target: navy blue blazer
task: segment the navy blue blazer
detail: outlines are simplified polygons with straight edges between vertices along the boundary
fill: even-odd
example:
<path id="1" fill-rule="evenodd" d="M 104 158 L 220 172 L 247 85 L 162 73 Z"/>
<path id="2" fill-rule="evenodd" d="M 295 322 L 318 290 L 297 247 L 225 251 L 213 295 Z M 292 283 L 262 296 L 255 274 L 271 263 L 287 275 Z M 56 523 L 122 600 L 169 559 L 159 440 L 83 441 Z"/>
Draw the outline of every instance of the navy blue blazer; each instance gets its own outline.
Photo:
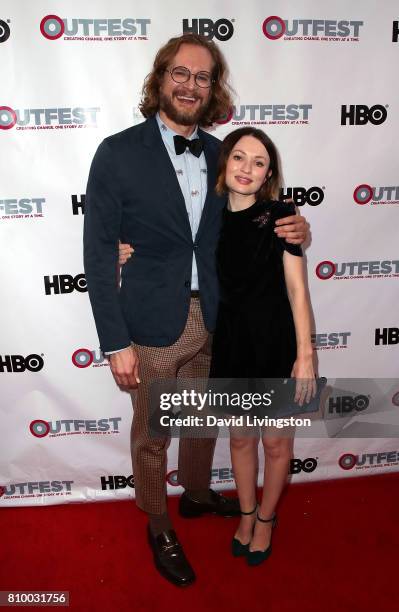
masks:
<path id="1" fill-rule="evenodd" d="M 214 329 L 219 298 L 215 254 L 221 223 L 221 213 L 226 200 L 215 194 L 216 170 L 220 140 L 199 129 L 199 136 L 203 142 L 208 172 L 208 190 L 196 238 L 193 240 L 185 202 L 171 161 L 162 139 L 156 119 L 152 117 L 144 122 L 105 139 L 98 148 L 91 166 L 86 195 L 84 229 L 84 264 L 89 295 L 102 351 L 111 351 L 128 346 L 131 341 L 148 346 L 167 346 L 173 344 L 183 332 L 187 319 L 190 300 L 192 259 L 194 250 L 197 261 L 201 307 L 206 327 L 211 333 Z M 135 252 L 122 269 L 122 283 L 120 291 L 117 280 L 118 240 L 133 244 Z"/>

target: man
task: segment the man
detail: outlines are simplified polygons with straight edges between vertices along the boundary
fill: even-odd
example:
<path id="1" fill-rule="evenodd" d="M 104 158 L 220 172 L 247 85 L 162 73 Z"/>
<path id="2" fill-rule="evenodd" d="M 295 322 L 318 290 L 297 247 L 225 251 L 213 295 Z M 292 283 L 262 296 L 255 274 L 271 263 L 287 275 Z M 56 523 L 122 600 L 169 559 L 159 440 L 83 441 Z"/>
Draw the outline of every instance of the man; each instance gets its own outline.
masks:
<path id="1" fill-rule="evenodd" d="M 148 536 L 156 566 L 162 575 L 175 584 L 186 585 L 194 581 L 195 575 L 172 528 L 166 505 L 166 439 L 150 438 L 148 422 L 149 386 L 152 379 L 191 378 L 207 378 L 210 356 L 210 335 L 215 325 L 218 294 L 214 255 L 218 237 L 224 201 L 214 192 L 219 141 L 197 127 L 210 125 L 228 112 L 232 104 L 225 61 L 217 46 L 198 35 L 188 34 L 170 40 L 157 54 L 152 71 L 144 85 L 141 109 L 147 121 L 103 140 L 92 162 L 87 190 L 84 235 L 84 259 L 89 294 L 102 350 L 109 354 L 111 369 L 118 386 L 136 388 L 132 432 L 132 458 L 137 505 L 149 515 Z M 215 440 L 181 438 L 179 446 L 178 478 L 185 491 L 179 503 L 180 515 L 187 517 L 200 516 L 207 511 L 230 517 L 239 513 L 237 500 L 231 500 L 209 489 L 210 476 Z M 301 243 L 306 236 L 306 221 L 296 216 L 285 219 L 280 235 Z M 134 257 L 123 267 L 120 292 L 117 281 L 118 240 L 134 244 Z"/>

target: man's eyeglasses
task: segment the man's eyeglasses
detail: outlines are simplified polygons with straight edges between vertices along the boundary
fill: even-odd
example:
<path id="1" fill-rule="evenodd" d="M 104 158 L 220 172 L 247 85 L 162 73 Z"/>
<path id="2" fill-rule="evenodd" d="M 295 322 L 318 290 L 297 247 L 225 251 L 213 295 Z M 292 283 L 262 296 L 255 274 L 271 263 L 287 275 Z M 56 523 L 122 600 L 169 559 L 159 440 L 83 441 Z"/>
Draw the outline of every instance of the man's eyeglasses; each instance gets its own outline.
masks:
<path id="1" fill-rule="evenodd" d="M 193 74 L 196 85 L 202 88 L 208 88 L 216 81 L 212 77 L 210 73 L 203 71 L 194 74 L 187 68 L 183 66 L 177 66 L 171 70 L 167 69 L 165 70 L 170 73 L 172 79 L 177 83 L 181 84 L 189 81 L 192 74 Z"/>

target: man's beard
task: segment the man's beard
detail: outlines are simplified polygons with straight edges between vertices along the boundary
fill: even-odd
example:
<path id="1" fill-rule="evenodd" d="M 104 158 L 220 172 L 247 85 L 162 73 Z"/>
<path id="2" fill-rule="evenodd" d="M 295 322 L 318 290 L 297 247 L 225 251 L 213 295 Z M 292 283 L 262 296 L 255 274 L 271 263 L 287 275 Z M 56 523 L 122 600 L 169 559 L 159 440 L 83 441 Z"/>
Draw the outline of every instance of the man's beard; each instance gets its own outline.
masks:
<path id="1" fill-rule="evenodd" d="M 204 105 L 203 101 L 195 111 L 179 111 L 173 104 L 172 99 L 167 96 L 160 91 L 160 109 L 164 111 L 168 118 L 178 125 L 189 126 L 196 125 L 204 115 L 209 105 L 209 99 Z M 175 91 L 172 95 L 188 95 L 181 92 Z"/>

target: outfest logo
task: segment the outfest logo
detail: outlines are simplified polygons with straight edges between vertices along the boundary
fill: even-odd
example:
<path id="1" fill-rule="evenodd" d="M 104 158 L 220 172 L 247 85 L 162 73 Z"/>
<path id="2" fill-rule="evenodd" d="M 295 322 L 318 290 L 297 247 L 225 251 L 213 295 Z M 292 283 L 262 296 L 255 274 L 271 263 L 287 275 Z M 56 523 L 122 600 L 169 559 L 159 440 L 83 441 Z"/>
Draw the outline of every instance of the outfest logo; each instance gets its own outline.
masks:
<path id="1" fill-rule="evenodd" d="M 57 40 L 63 37 L 63 40 L 94 41 L 139 40 L 148 40 L 148 27 L 151 23 L 151 19 L 147 18 L 141 18 L 137 19 L 129 18 L 114 18 L 110 19 L 102 18 L 62 18 L 52 14 L 44 16 L 40 23 L 40 31 L 43 37 L 51 41 Z"/>
<path id="2" fill-rule="evenodd" d="M 311 335 L 311 339 L 312 345 L 314 350 L 329 350 L 346 349 L 348 346 L 348 339 L 351 335 L 351 331 L 341 331 L 339 332 L 333 332 L 315 333 Z"/>
<path id="3" fill-rule="evenodd" d="M 365 453 L 358 455 L 351 453 L 344 453 L 338 460 L 338 464 L 342 469 L 347 471 L 355 468 L 356 470 L 365 469 L 375 469 L 399 465 L 399 452 L 395 450 L 396 451 L 387 451 L 371 453 Z"/>
<path id="4" fill-rule="evenodd" d="M 72 495 L 74 480 L 53 480 L 51 481 L 32 481 L 16 483 L 8 483 L 10 484 L 0 486 L 0 498 L 6 499 L 21 498 L 28 498 L 48 496 L 63 496 Z"/>
<path id="5" fill-rule="evenodd" d="M 211 468 L 211 484 L 229 483 L 234 481 L 234 476 L 233 471 L 231 467 L 223 467 L 219 468 Z M 166 474 L 166 482 L 171 486 L 180 486 L 178 479 L 178 470 L 172 470 Z"/>
<path id="6" fill-rule="evenodd" d="M 178 470 L 171 470 L 173 471 L 169 471 L 166 475 L 166 483 L 172 486 L 180 486 L 178 479 Z"/>
<path id="7" fill-rule="evenodd" d="M 66 419 L 54 421 L 48 421 L 40 419 L 36 419 L 31 422 L 29 426 L 30 433 L 37 438 L 65 436 L 68 435 L 98 435 L 119 434 L 119 425 L 122 419 L 121 417 L 110 417 L 99 419 Z"/>
<path id="8" fill-rule="evenodd" d="M 356 204 L 360 205 L 364 205 L 368 204 L 373 205 L 382 205 L 399 204 L 399 186 L 383 186 L 373 187 L 365 183 L 359 185 L 354 189 L 353 198 Z"/>
<path id="9" fill-rule="evenodd" d="M 43 207 L 47 200 L 43 197 L 25 197 L 23 198 L 8 198 L 0 199 L 0 219 L 8 219 L 44 218 L 44 212 Z"/>
<path id="10" fill-rule="evenodd" d="M 18 130 L 70 129 L 79 128 L 97 127 L 97 114 L 102 110 L 98 107 L 74 107 L 32 108 L 14 109 L 9 106 L 0 106 L 0 130 L 8 130 L 14 127 Z"/>
<path id="11" fill-rule="evenodd" d="M 394 277 L 399 277 L 399 260 L 385 260 L 381 261 L 377 260 L 369 261 L 356 261 L 337 263 L 328 260 L 324 260 L 317 265 L 315 271 L 317 277 L 321 280 L 327 280 L 331 279 L 335 280 L 354 279 L 368 279 Z"/>
<path id="12" fill-rule="evenodd" d="M 296 125 L 309 125 L 310 112 L 312 109 L 312 104 L 301 104 L 291 103 L 289 104 L 249 104 L 233 106 L 225 116 L 220 118 L 216 123 L 222 125 L 231 122 L 231 124 L 236 126 L 255 125 L 271 125 L 275 124 Z"/>
<path id="13" fill-rule="evenodd" d="M 313 19 L 300 18 L 286 19 L 274 15 L 266 18 L 262 24 L 262 30 L 265 37 L 269 40 L 273 41 L 281 39 L 288 41 L 297 40 L 295 41 L 352 42 L 359 42 L 359 37 L 360 29 L 365 23 L 359 20 Z"/>
<path id="14" fill-rule="evenodd" d="M 85 348 L 78 348 L 72 355 L 71 359 L 74 366 L 80 368 L 87 368 L 91 366 L 94 367 L 109 366 L 109 363 L 100 350 L 96 351 Z"/>
<path id="15" fill-rule="evenodd" d="M 219 468 L 211 468 L 211 483 L 214 484 L 227 483 L 234 482 L 234 476 L 233 472 L 232 467 L 223 467 Z"/>

